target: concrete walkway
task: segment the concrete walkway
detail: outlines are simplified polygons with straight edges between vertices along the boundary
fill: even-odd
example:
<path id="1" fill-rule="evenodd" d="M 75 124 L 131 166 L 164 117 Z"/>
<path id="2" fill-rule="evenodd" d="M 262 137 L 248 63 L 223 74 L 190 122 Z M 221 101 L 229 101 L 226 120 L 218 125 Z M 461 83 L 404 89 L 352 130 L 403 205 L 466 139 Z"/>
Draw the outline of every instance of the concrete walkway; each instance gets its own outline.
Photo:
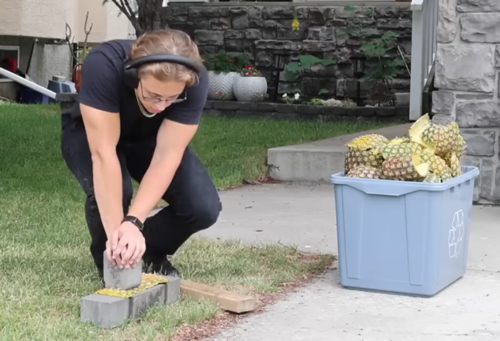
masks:
<path id="1" fill-rule="evenodd" d="M 497 220 L 500 216 L 500 208 L 474 206 L 468 269 L 466 276 L 431 299 L 344 289 L 339 285 L 338 263 L 323 276 L 306 287 L 267 308 L 265 313 L 247 317 L 238 325 L 224 331 L 208 341 L 276 341 L 281 340 L 332 341 L 336 340 L 353 341 L 500 341 L 500 226 Z M 217 225 L 199 235 L 217 238 L 237 238 L 247 242 L 295 244 L 305 251 L 337 253 L 334 194 L 332 185 L 275 184 L 271 185 L 252 186 L 220 193 L 225 207 Z"/>

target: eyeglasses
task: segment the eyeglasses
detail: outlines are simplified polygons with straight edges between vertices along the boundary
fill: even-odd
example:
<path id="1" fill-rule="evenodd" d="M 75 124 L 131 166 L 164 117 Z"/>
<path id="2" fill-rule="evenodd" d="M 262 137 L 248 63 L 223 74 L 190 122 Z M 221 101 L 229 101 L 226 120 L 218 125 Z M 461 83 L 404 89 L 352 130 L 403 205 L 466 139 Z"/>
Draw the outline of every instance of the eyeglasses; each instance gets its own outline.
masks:
<path id="1" fill-rule="evenodd" d="M 154 103 L 156 103 L 154 104 L 163 102 L 170 103 L 180 103 L 186 100 L 187 98 L 187 94 L 185 90 L 184 93 L 184 97 L 180 98 L 173 99 L 164 99 L 160 97 L 148 97 L 144 95 L 144 89 L 141 82 L 141 93 L 144 100 L 148 102 Z"/>

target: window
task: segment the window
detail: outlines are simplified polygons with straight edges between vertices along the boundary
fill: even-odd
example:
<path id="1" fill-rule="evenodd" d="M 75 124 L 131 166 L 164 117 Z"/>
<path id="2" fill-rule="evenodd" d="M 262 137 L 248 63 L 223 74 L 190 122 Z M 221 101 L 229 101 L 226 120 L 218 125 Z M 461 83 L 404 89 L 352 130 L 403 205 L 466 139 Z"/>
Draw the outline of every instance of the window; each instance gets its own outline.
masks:
<path id="1" fill-rule="evenodd" d="M 0 59 L 1 67 L 11 70 L 9 69 L 13 66 L 10 63 L 11 61 L 14 62 L 14 67 L 19 67 L 20 63 L 19 58 L 20 55 L 19 50 L 19 46 L 4 46 L 0 45 Z M 0 75 L 0 82 L 10 81 L 11 80 L 7 78 L 2 75 Z M 8 67 L 4 67 L 7 66 L 8 64 Z"/>

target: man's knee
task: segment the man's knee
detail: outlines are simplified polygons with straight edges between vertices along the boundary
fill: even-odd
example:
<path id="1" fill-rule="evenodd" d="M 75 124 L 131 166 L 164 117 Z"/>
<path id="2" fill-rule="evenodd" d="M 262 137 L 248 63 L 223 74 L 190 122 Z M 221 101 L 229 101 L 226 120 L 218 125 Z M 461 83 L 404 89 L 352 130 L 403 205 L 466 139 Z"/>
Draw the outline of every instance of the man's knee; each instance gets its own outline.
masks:
<path id="1" fill-rule="evenodd" d="M 201 230 L 206 229 L 210 227 L 216 223 L 220 214 L 222 207 L 220 200 L 212 201 L 213 200 L 207 201 L 201 200 L 193 205 L 193 215 L 195 227 L 197 230 Z"/>

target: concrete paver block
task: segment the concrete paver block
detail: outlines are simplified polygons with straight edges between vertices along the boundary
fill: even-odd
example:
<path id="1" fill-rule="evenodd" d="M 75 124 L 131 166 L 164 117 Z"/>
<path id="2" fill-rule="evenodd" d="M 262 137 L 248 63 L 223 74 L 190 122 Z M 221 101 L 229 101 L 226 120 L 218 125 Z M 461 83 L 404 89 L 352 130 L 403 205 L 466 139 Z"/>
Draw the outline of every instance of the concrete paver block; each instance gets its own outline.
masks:
<path id="1" fill-rule="evenodd" d="M 81 303 L 81 317 L 82 321 L 89 321 L 106 328 L 113 328 L 125 323 L 127 319 L 132 319 L 136 318 L 153 306 L 157 304 L 163 305 L 176 302 L 180 297 L 180 279 L 176 277 L 164 276 L 156 276 L 168 280 L 168 283 L 164 283 L 155 279 L 153 275 L 145 274 L 144 281 L 144 286 L 139 286 L 139 288 L 127 289 L 104 288 L 91 295 L 84 297 Z M 155 286 L 149 287 L 151 285 Z"/>
<path id="2" fill-rule="evenodd" d="M 81 320 L 85 322 L 92 322 L 105 328 L 114 328 L 123 324 L 128 319 L 130 310 L 129 299 L 111 296 L 96 294 L 91 294 L 83 298 L 81 302 Z"/>
<path id="3" fill-rule="evenodd" d="M 121 269 L 118 267 L 111 264 L 107 258 L 105 251 L 104 253 L 103 272 L 104 282 L 106 288 L 111 288 L 122 289 L 126 290 L 138 287 L 141 283 L 142 279 L 142 260 L 133 268 L 125 268 Z"/>
<path id="4" fill-rule="evenodd" d="M 148 309 L 157 303 L 164 304 L 165 300 L 165 292 L 164 284 L 159 284 L 144 291 L 136 294 L 130 298 L 130 318 L 136 318 Z"/>
<path id="5" fill-rule="evenodd" d="M 164 284 L 165 292 L 165 304 L 170 304 L 174 303 L 179 300 L 181 293 L 181 282 L 180 278 L 172 276 L 163 276 L 168 279 L 168 282 Z"/>

